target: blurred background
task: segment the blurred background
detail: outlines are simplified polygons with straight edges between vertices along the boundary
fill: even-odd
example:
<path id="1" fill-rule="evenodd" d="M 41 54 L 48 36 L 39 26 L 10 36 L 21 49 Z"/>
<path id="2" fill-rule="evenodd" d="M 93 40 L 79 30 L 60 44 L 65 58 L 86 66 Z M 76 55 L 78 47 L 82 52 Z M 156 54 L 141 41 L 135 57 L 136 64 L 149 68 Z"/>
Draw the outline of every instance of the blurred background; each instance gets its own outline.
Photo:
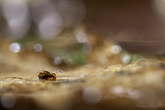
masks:
<path id="1" fill-rule="evenodd" d="M 164 46 L 165 34 L 165 13 L 164 9 L 165 1 L 163 0 L 120 0 L 102 0 L 104 1 L 97 0 L 93 1 L 85 0 L 0 0 L 0 39 L 7 39 L 11 41 L 9 48 L 14 53 L 22 52 L 26 50 L 32 50 L 36 52 L 41 52 L 43 51 L 47 53 L 49 57 L 51 57 L 56 65 L 62 64 L 64 61 L 71 65 L 76 63 L 77 64 L 83 64 L 88 54 L 92 52 L 93 48 L 97 45 L 104 39 L 110 39 L 115 42 L 118 42 L 123 48 L 132 52 L 137 52 L 157 54 L 164 54 L 165 52 Z"/>
<path id="2" fill-rule="evenodd" d="M 85 3 L 87 7 L 87 19 L 96 27 L 95 30 L 107 34 L 107 36 L 114 38 L 115 41 L 119 42 L 122 47 L 132 52 L 139 52 L 157 54 L 164 54 L 165 50 L 164 49 L 165 44 L 164 46 L 165 35 L 164 31 L 165 27 L 164 22 L 165 18 L 165 12 L 164 5 L 165 1 L 163 0 L 124 0 L 126 1 L 118 0 L 106 0 L 102 1 L 96 0 L 95 3 L 86 0 Z"/>

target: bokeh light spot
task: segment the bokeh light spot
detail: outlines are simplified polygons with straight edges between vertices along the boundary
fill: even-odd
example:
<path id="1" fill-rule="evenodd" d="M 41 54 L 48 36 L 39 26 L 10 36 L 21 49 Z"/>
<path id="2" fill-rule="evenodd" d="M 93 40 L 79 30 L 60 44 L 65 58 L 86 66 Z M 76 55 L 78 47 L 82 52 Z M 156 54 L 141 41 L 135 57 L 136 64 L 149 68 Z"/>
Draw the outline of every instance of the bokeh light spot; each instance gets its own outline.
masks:
<path id="1" fill-rule="evenodd" d="M 37 52 L 41 52 L 42 50 L 42 45 L 38 43 L 37 42 L 34 46 L 34 50 Z"/>
<path id="2" fill-rule="evenodd" d="M 129 63 L 131 59 L 132 58 L 128 55 L 123 55 L 121 59 L 123 63 Z"/>
<path id="3" fill-rule="evenodd" d="M 119 54 L 122 50 L 122 48 L 118 45 L 114 45 L 110 48 L 110 52 L 114 54 Z"/>
<path id="4" fill-rule="evenodd" d="M 82 96 L 83 100 L 88 104 L 95 104 L 99 102 L 100 102 L 100 101 L 102 98 L 102 94 L 100 90 L 96 87 L 90 86 L 92 87 L 88 87 L 84 89 Z"/>
<path id="5" fill-rule="evenodd" d="M 29 10 L 27 4 L 27 0 L 3 0 L 2 5 L 2 13 L 7 23 L 7 28 L 6 26 L 5 32 L 7 35 L 13 39 L 18 39 L 22 37 L 28 32 L 30 25 L 30 19 Z"/>
<path id="6" fill-rule="evenodd" d="M 16 53 L 20 52 L 21 48 L 20 44 L 18 43 L 13 43 L 11 44 L 10 44 L 9 48 L 12 52 Z"/>
<path id="7" fill-rule="evenodd" d="M 62 59 L 59 57 L 57 57 L 54 59 L 54 63 L 57 65 L 61 64 L 62 63 Z"/>
<path id="8" fill-rule="evenodd" d="M 77 32 L 76 38 L 79 43 L 85 43 L 87 40 L 87 35 L 83 32 L 79 32 L 78 34 Z"/>
<path id="9" fill-rule="evenodd" d="M 119 95 L 123 93 L 124 89 L 122 86 L 116 86 L 112 88 L 111 92 L 114 94 Z"/>
<path id="10" fill-rule="evenodd" d="M 44 19 L 40 21 L 39 26 L 40 36 L 44 38 L 50 38 L 54 37 L 60 33 L 61 31 L 62 26 L 63 28 L 63 22 L 61 16 L 56 13 L 57 14 L 51 15 L 53 16 L 50 15 L 43 18 Z"/>
<path id="11" fill-rule="evenodd" d="M 1 99 L 1 101 L 2 105 L 6 108 L 10 108 L 14 106 L 16 102 L 15 96 L 12 94 L 4 94 Z"/>

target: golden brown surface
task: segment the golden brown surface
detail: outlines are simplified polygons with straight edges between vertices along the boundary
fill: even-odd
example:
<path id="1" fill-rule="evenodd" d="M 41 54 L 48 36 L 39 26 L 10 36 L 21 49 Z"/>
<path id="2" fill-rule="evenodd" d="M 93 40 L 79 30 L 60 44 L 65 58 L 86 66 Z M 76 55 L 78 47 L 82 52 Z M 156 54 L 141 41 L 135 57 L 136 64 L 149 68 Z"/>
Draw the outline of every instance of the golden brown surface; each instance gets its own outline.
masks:
<path id="1" fill-rule="evenodd" d="M 13 105 L 10 109 L 16 110 L 20 109 L 20 110 L 24 109 L 25 110 L 34 109 L 39 110 L 43 109 L 47 110 L 62 109 L 117 109 L 128 109 L 132 110 L 145 109 L 165 109 L 165 65 L 163 61 L 142 59 L 134 63 L 126 64 L 121 63 L 119 59 L 121 57 L 118 55 L 113 55 L 107 52 L 107 46 L 112 45 L 105 42 L 104 49 L 93 50 L 93 52 L 89 58 L 91 58 L 87 64 L 81 66 L 73 67 L 59 68 L 49 63 L 49 61 L 43 54 L 33 53 L 35 52 L 14 53 L 10 52 L 7 48 L 7 42 L 6 45 L 1 45 L 0 51 L 2 52 L 0 55 L 0 92 L 1 104 L 0 109 L 8 109 L 3 105 L 7 102 L 9 106 Z M 42 70 L 47 70 L 51 72 L 55 72 L 60 69 L 63 73 L 57 73 L 57 81 L 38 81 L 37 73 Z"/>

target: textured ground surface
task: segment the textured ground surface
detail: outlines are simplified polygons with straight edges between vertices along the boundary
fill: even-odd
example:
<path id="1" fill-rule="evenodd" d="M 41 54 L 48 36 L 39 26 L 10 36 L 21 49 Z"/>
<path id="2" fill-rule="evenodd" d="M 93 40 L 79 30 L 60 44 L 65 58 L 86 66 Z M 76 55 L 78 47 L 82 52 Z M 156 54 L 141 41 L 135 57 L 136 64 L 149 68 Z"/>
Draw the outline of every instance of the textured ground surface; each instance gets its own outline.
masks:
<path id="1" fill-rule="evenodd" d="M 165 65 L 163 61 L 153 60 L 150 61 L 146 60 L 140 60 L 135 63 L 125 64 L 118 62 L 119 55 L 109 55 L 106 52 L 106 47 L 104 47 L 104 50 L 100 49 L 99 52 L 93 55 L 93 59 L 99 56 L 100 59 L 94 61 L 91 57 L 91 62 L 79 67 L 61 68 L 56 67 L 50 64 L 48 59 L 45 58 L 43 54 L 28 52 L 20 54 L 12 53 L 6 49 L 7 46 L 1 44 L 0 64 L 1 68 L 0 75 L 0 97 L 1 101 L 0 105 L 0 109 L 5 109 L 9 108 L 13 110 L 25 110 L 34 109 L 39 110 L 43 109 L 47 110 L 62 109 L 97 109 L 97 110 L 114 108 L 112 109 L 126 109 L 126 108 L 131 110 L 146 109 L 150 110 L 151 109 L 158 109 L 163 110 L 165 107 Z M 41 70 L 47 70 L 51 72 L 55 72 L 60 69 L 64 73 L 57 73 L 57 81 L 38 81 L 37 73 Z"/>

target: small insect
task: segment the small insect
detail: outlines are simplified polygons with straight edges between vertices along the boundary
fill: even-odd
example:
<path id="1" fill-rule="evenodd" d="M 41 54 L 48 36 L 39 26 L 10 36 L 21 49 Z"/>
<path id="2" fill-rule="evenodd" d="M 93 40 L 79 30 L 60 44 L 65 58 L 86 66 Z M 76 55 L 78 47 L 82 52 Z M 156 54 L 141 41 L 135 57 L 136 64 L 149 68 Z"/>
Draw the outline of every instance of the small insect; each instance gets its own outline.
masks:
<path id="1" fill-rule="evenodd" d="M 49 71 L 43 70 L 38 73 L 38 77 L 40 81 L 48 80 L 51 81 L 55 81 L 57 78 L 56 74 L 59 72 L 63 73 L 60 71 L 55 72 L 57 73 L 50 73 Z"/>

